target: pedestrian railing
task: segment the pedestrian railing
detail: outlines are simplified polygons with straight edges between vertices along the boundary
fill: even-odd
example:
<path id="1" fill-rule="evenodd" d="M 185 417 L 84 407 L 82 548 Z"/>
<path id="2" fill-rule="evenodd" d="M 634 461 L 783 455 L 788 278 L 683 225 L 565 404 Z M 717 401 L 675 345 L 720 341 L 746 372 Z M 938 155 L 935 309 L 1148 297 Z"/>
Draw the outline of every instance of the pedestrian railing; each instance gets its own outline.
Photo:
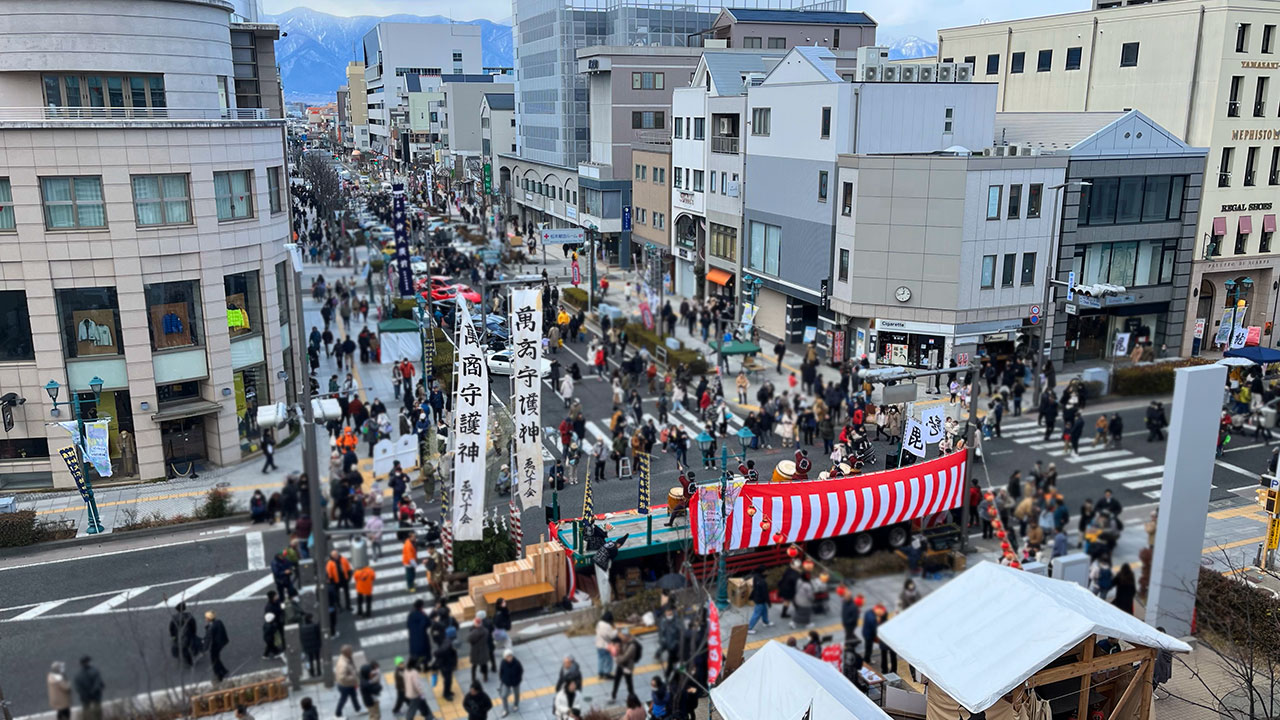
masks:
<path id="1" fill-rule="evenodd" d="M 252 706 L 288 699 L 289 692 L 285 677 L 281 676 L 271 679 L 224 689 L 218 689 L 192 697 L 192 717 L 199 718 L 234 712 L 238 706 Z"/>

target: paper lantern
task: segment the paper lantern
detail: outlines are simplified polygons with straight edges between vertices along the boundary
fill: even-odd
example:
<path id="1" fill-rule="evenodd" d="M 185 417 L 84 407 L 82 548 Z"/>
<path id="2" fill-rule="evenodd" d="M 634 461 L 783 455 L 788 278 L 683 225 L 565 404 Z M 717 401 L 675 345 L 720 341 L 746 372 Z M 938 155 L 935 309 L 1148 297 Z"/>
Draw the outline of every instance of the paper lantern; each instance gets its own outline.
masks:
<path id="1" fill-rule="evenodd" d="M 993 528 L 998 530 L 1003 527 L 1003 522 L 997 519 L 991 522 Z"/>
<path id="2" fill-rule="evenodd" d="M 1006 541 L 1001 541 L 1001 549 L 1007 553 L 1011 550 L 1011 544 Z"/>
<path id="3" fill-rule="evenodd" d="M 995 534 L 997 538 L 1002 539 L 1000 540 L 1005 540 L 1007 536 L 1006 532 L 1002 530 L 998 530 Z"/>
<path id="4" fill-rule="evenodd" d="M 771 526 L 771 522 L 766 516 L 760 523 L 760 527 L 763 532 L 768 532 Z"/>
<path id="5" fill-rule="evenodd" d="M 784 533 L 779 532 L 774 534 L 772 538 L 774 543 L 778 544 L 782 544 L 787 539 Z"/>
<path id="6" fill-rule="evenodd" d="M 798 557 L 800 553 L 800 549 L 793 545 L 788 547 L 786 552 L 789 557 L 794 558 Z"/>
<path id="7" fill-rule="evenodd" d="M 757 511 L 756 507 L 753 505 L 748 505 L 746 509 L 746 513 L 749 517 L 753 517 Z"/>
<path id="8" fill-rule="evenodd" d="M 815 566 L 812 560 L 805 560 L 802 565 L 802 569 L 806 571 L 810 571 L 814 570 Z M 798 548 L 796 552 L 799 552 Z"/>
<path id="9" fill-rule="evenodd" d="M 835 591 L 838 596 L 843 597 L 849 593 L 845 585 L 842 584 L 837 586 Z"/>
<path id="10" fill-rule="evenodd" d="M 829 583 L 830 579 L 830 575 L 825 572 L 819 575 L 819 579 L 824 585 Z"/>

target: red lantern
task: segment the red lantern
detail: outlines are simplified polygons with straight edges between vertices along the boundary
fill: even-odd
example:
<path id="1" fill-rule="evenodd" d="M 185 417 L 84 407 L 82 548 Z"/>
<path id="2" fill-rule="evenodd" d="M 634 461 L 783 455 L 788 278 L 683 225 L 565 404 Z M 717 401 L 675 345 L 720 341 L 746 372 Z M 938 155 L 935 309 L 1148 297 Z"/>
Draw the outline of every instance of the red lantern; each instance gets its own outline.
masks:
<path id="1" fill-rule="evenodd" d="M 771 521 L 766 516 L 760 523 L 760 527 L 763 532 L 768 532 L 771 526 Z"/>
<path id="2" fill-rule="evenodd" d="M 1002 530 L 999 530 L 995 532 L 996 537 L 1002 540 L 1005 540 L 1007 536 L 1006 532 Z"/>
<path id="3" fill-rule="evenodd" d="M 800 552 L 796 546 L 793 545 L 787 548 L 787 555 L 792 558 L 795 558 L 799 556 Z"/>
<path id="4" fill-rule="evenodd" d="M 746 509 L 746 513 L 749 517 L 753 517 L 757 511 L 756 507 L 753 505 L 748 505 Z"/>
<path id="5" fill-rule="evenodd" d="M 865 602 L 865 597 L 861 594 L 857 594 L 854 599 L 854 603 L 859 608 L 863 606 Z"/>
<path id="6" fill-rule="evenodd" d="M 1002 528 L 1002 523 L 999 519 L 992 521 L 991 524 L 994 529 L 998 530 Z"/>
<path id="7" fill-rule="evenodd" d="M 775 544 L 781 544 L 786 541 L 786 537 L 784 533 L 778 532 L 773 535 L 772 539 Z"/>
<path id="8" fill-rule="evenodd" d="M 802 569 L 806 571 L 813 571 L 815 566 L 811 560 L 805 560 L 802 565 Z"/>
<path id="9" fill-rule="evenodd" d="M 1001 549 L 1006 553 L 1011 550 L 1011 544 L 1006 541 L 1001 541 Z"/>
<path id="10" fill-rule="evenodd" d="M 837 595 L 843 598 L 848 592 L 847 587 L 842 584 L 837 586 L 836 591 Z"/>
<path id="11" fill-rule="evenodd" d="M 1016 569 L 1021 569 L 1021 563 L 1015 560 L 1016 561 L 1014 561 L 1010 563 L 1010 567 Z"/>

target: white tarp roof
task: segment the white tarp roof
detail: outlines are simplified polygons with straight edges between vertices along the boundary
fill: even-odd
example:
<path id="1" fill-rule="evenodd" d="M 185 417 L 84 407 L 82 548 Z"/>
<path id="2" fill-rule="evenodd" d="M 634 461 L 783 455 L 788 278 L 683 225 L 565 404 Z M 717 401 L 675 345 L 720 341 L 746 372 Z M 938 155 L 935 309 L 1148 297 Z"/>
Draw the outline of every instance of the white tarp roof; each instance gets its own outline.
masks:
<path id="1" fill-rule="evenodd" d="M 711 690 L 711 699 L 725 720 L 798 720 L 811 710 L 810 718 L 825 720 L 889 720 L 889 716 L 864 695 L 832 665 L 775 641 L 770 641 L 720 684 Z"/>
<path id="2" fill-rule="evenodd" d="M 1190 652 L 1190 646 L 1163 633 L 1097 597 L 1079 585 L 983 561 L 879 627 L 879 638 L 968 710 L 975 713 L 987 709 L 1004 695 L 1092 634 L 1120 639 L 1132 644 L 1178 652 Z M 1005 635 L 1011 631 L 1017 635 L 1012 642 Z"/>

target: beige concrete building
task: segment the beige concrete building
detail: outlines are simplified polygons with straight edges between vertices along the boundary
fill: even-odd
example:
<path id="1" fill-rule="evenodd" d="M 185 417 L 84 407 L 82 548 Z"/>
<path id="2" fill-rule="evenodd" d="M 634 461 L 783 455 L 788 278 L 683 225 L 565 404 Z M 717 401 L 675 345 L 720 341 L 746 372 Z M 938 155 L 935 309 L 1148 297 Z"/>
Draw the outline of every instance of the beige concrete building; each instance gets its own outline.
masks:
<path id="1" fill-rule="evenodd" d="M 632 225 L 633 243 L 641 246 L 653 259 L 650 265 L 659 276 L 654 280 L 670 283 L 664 279 L 672 277 L 672 256 L 670 252 L 670 242 L 671 192 L 668 179 L 671 171 L 671 144 L 653 143 L 638 143 L 632 147 L 631 160 L 633 164 L 632 191 Z"/>
<path id="2" fill-rule="evenodd" d="M 69 434 L 50 422 L 76 419 L 70 407 L 54 408 L 44 388 L 51 379 L 61 385 L 59 401 L 79 392 L 85 418 L 108 418 L 112 479 L 159 479 L 191 468 L 234 463 L 259 451 L 262 439 L 256 409 L 287 399 L 290 342 L 285 241 L 290 230 L 282 119 L 272 119 L 267 108 L 238 108 L 229 21 L 232 5 L 224 0 L 44 0 L 40 3 L 0 2 L 0 25 L 60 39 L 35 51 L 22 36 L 0 34 L 0 253 L 0 395 L 13 392 L 27 401 L 13 410 L 14 428 L 0 437 L 0 486 L 73 486 L 58 450 L 71 444 Z M 93 377 L 103 380 L 100 399 L 89 390 Z M 149 17 L 145 33 L 139 35 L 138 16 Z"/>
<path id="3" fill-rule="evenodd" d="M 368 107 L 364 65 L 360 62 L 353 61 L 348 64 L 346 71 L 348 93 L 346 111 L 349 134 L 344 131 L 344 145 L 350 150 L 359 150 L 364 151 L 369 149 Z"/>
<path id="4" fill-rule="evenodd" d="M 975 80 L 999 82 L 998 109 L 1004 111 L 1085 111 L 1137 109 L 1193 146 L 1209 147 L 1188 310 L 1191 319 L 1180 343 L 1181 354 L 1191 354 L 1197 331 L 1208 347 L 1225 309 L 1239 297 L 1248 303 L 1242 325 L 1263 327 L 1262 343 L 1274 347 L 1276 338 L 1267 325 L 1275 319 L 1279 256 L 1273 238 L 1276 222 L 1275 199 L 1280 186 L 1280 36 L 1280 0 L 1171 0 L 1155 3 L 1097 2 L 1095 10 L 1006 22 L 939 30 L 939 57 L 942 62 L 973 62 Z"/>

